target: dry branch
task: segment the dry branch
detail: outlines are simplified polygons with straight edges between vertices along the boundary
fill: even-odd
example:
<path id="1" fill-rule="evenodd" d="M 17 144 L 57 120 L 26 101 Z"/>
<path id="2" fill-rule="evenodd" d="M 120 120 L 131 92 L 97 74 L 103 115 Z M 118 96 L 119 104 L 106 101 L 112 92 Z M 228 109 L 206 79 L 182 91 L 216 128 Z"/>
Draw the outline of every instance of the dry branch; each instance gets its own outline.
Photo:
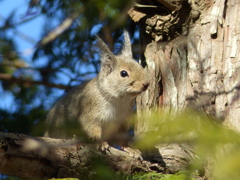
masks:
<path id="1" fill-rule="evenodd" d="M 33 138 L 22 134 L 4 133 L 0 134 L 1 139 L 0 158 L 0 172 L 4 174 L 15 176 L 33 178 L 41 178 L 64 177 L 80 177 L 84 169 L 88 172 L 92 171 L 89 165 L 93 157 L 98 157 L 103 160 L 104 158 L 109 165 L 118 171 L 122 171 L 128 173 L 138 170 L 145 171 L 151 171 L 151 166 L 153 166 L 161 172 L 164 168 L 154 164 L 154 165 L 146 161 L 142 161 L 138 159 L 135 159 L 125 152 L 112 148 L 103 152 L 98 150 L 95 145 L 85 145 L 74 142 L 72 140 L 68 140 L 45 138 Z"/>
<path id="2" fill-rule="evenodd" d="M 42 137 L 34 138 L 26 135 L 13 133 L 6 133 L 0 132 L 0 173 L 14 176 L 32 178 L 72 177 L 81 177 L 86 176 L 86 174 L 94 171 L 92 165 L 96 162 L 92 160 L 98 158 L 98 163 L 100 162 L 117 172 L 119 171 L 128 174 L 141 171 L 146 172 L 154 171 L 159 172 L 173 172 L 178 171 L 184 167 L 189 159 L 190 155 L 187 159 L 185 151 L 174 146 L 166 148 L 166 146 L 157 150 L 156 148 L 157 153 L 146 153 L 149 155 L 144 157 L 145 160 L 136 159 L 126 152 L 113 148 L 103 151 L 98 150 L 94 144 L 85 144 L 74 142 L 73 140 L 69 140 L 46 138 Z M 159 154 L 160 151 L 162 155 Z"/>
<path id="3" fill-rule="evenodd" d="M 72 88 L 70 87 L 65 85 L 57 84 L 41 81 L 36 81 L 28 79 L 18 78 L 11 75 L 7 74 L 0 73 L 0 80 L 4 81 L 8 81 L 8 82 L 20 84 L 26 87 L 32 86 L 35 85 L 44 85 L 49 87 L 53 87 L 61 89 L 67 89 L 65 90 Z"/>

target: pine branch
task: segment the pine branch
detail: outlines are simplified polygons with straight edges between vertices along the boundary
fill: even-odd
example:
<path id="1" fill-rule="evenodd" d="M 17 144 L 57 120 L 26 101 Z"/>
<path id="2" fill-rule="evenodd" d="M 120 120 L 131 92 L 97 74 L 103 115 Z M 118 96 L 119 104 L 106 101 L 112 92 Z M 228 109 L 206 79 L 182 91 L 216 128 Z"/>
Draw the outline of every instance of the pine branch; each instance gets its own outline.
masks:
<path id="1" fill-rule="evenodd" d="M 67 90 L 71 88 L 71 87 L 64 85 L 60 84 L 56 84 L 48 82 L 42 81 L 37 81 L 29 79 L 18 78 L 8 74 L 0 73 L 0 80 L 5 81 L 12 83 L 21 84 L 26 87 L 30 87 L 36 85 L 44 85 L 49 87 L 53 87 L 61 89 L 63 89 Z"/>

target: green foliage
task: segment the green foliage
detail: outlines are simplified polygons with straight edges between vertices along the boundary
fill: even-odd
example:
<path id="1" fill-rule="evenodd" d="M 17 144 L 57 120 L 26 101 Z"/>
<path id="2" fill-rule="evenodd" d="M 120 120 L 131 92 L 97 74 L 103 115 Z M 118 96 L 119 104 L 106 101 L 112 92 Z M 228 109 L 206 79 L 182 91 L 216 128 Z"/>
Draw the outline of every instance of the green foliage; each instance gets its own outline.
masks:
<path id="1" fill-rule="evenodd" d="M 32 109 L 25 114 L 26 113 L 20 113 L 14 112 L 16 113 L 10 113 L 6 111 L 2 110 L 0 110 L 0 115 L 1 113 L 0 119 L 1 123 L 0 127 L 0 131 L 5 132 L 13 132 L 20 133 L 24 132 L 27 134 L 42 135 L 43 133 L 43 129 L 44 128 L 40 129 L 42 127 L 38 125 L 36 130 L 32 133 L 34 126 L 35 128 L 34 121 L 35 123 L 38 119 L 39 121 L 39 117 L 43 117 L 45 113 L 45 111 L 40 108 L 36 108 Z"/>
<path id="2" fill-rule="evenodd" d="M 170 114 L 162 111 L 153 113 L 141 117 L 141 120 L 145 122 L 148 130 L 140 140 L 136 144 L 136 148 L 143 150 L 154 148 L 155 145 L 160 144 L 182 143 L 191 146 L 193 151 L 196 155 L 195 161 L 190 165 L 189 170 L 193 172 L 197 169 L 202 169 L 205 164 L 211 176 L 219 180 L 227 179 L 237 179 L 240 177 L 240 173 L 238 168 L 240 165 L 240 134 L 226 127 L 204 115 L 198 112 L 192 111 L 187 111 L 179 115 Z"/>
<path id="3" fill-rule="evenodd" d="M 195 158 L 189 165 L 185 171 L 182 171 L 175 174 L 163 174 L 155 172 L 147 173 L 137 173 L 133 175 L 128 175 L 118 174 L 108 167 L 107 163 L 102 159 L 97 157 L 89 160 L 86 170 L 79 170 L 82 178 L 91 179 L 112 179 L 135 180 L 146 180 L 150 179 L 173 180 L 197 179 L 199 175 L 195 173 L 204 169 L 210 177 L 220 180 L 228 179 L 235 180 L 239 179 L 240 175 L 239 169 L 240 163 L 239 159 L 240 157 L 240 134 L 226 127 L 204 115 L 199 112 L 188 110 L 178 115 L 163 111 L 159 112 L 153 112 L 147 115 L 142 115 L 140 119 L 138 115 L 137 119 L 145 122 L 148 129 L 140 139 L 136 142 L 135 147 L 143 151 L 154 149 L 156 145 L 176 143 L 181 144 L 187 144 L 191 147 L 194 154 L 195 154 Z"/>
<path id="4" fill-rule="evenodd" d="M 151 173 L 139 173 L 132 175 L 116 175 L 110 174 L 107 178 L 106 173 L 104 168 L 104 171 L 101 172 L 102 175 L 96 177 L 93 179 L 99 179 L 99 180 L 103 179 L 104 180 L 113 180 L 111 179 L 120 180 L 183 180 L 190 179 L 188 180 L 193 180 L 196 178 L 190 177 L 189 179 L 189 172 L 185 171 L 182 171 L 175 174 L 166 174 L 150 172 Z M 61 178 L 59 179 L 54 179 L 55 180 L 80 180 L 76 178 Z M 54 180 L 52 179 L 50 179 L 50 180 Z M 106 175 L 103 175 L 104 174 Z"/>
<path id="5" fill-rule="evenodd" d="M 54 178 L 52 179 L 48 179 L 51 180 L 80 180 L 77 178 L 56 178 L 58 179 Z"/>
<path id="6" fill-rule="evenodd" d="M 175 174 L 166 174 L 150 172 L 151 173 L 141 173 L 133 175 L 129 180 L 131 179 L 132 180 L 184 180 L 189 179 L 193 180 L 196 178 L 192 177 L 195 174 L 190 174 L 190 176 L 188 171 L 181 171 Z M 127 178 L 126 180 L 128 180 Z"/>

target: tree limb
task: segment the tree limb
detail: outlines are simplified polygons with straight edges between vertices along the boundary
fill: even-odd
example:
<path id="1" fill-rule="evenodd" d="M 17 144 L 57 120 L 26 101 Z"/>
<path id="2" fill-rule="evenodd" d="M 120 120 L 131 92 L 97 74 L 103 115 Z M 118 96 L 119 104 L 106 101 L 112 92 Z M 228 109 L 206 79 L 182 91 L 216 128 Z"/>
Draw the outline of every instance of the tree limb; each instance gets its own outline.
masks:
<path id="1" fill-rule="evenodd" d="M 97 162 L 109 167 L 117 172 L 120 171 L 129 174 L 140 171 L 145 172 L 149 172 L 153 171 L 158 172 L 174 172 L 175 169 L 179 170 L 178 166 L 181 168 L 185 167 L 186 163 L 180 162 L 179 159 L 184 159 L 181 157 L 177 159 L 173 155 L 179 156 L 171 149 L 165 147 L 155 153 L 146 153 L 149 155 L 144 157 L 145 160 L 136 159 L 126 152 L 113 148 L 107 150 L 101 151 L 96 148 L 96 145 L 80 143 L 72 140 L 57 139 L 42 137 L 35 138 L 22 134 L 0 132 L 0 173 L 14 176 L 31 178 L 74 177 L 81 177 L 91 174 L 94 170 L 92 165 Z M 159 152 L 163 153 L 163 158 L 159 153 Z M 99 160 L 94 161 L 95 158 Z"/>
<path id="2" fill-rule="evenodd" d="M 142 161 L 138 159 L 135 159 L 125 152 L 112 148 L 103 152 L 98 150 L 95 145 L 85 145 L 74 142 L 71 140 L 56 139 L 48 138 L 35 138 L 22 134 L 4 133 L 0 133 L 0 172 L 4 174 L 15 176 L 33 178 L 41 178 L 64 177 L 80 177 L 84 168 L 87 173 L 91 171 L 89 164 L 93 157 L 100 157 L 100 159 L 105 159 L 108 165 L 119 171 L 119 170 L 127 173 L 134 171 L 151 171 L 152 166 L 160 171 L 165 169 L 157 164 L 152 164 L 146 161 Z"/>
<path id="3" fill-rule="evenodd" d="M 71 26 L 74 21 L 83 11 L 83 9 L 78 10 L 80 11 L 76 11 L 74 12 L 68 17 L 60 24 L 54 29 L 50 32 L 44 37 L 40 40 L 36 46 L 37 47 L 41 47 L 45 45 L 54 40 L 60 35 L 67 29 Z"/>
<path id="4" fill-rule="evenodd" d="M 29 79 L 18 78 L 13 76 L 9 74 L 0 73 L 0 80 L 7 81 L 13 83 L 22 84 L 22 85 L 27 87 L 35 85 L 44 85 L 49 87 L 53 87 L 61 89 L 70 89 L 71 87 L 64 85 L 60 84 L 56 84 L 48 82 L 40 81 L 36 81 Z"/>

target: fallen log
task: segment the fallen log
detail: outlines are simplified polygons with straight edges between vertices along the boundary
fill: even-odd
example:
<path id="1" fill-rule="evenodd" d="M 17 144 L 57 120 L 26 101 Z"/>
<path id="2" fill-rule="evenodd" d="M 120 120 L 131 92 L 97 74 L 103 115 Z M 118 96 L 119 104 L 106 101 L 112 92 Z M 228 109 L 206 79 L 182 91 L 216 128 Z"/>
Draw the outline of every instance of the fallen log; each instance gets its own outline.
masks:
<path id="1" fill-rule="evenodd" d="M 109 168 L 114 172 L 120 172 L 124 174 L 132 174 L 138 172 L 150 172 L 152 171 L 166 173 L 174 173 L 186 167 L 190 160 L 190 154 L 187 154 L 185 150 L 176 148 L 177 145 L 172 146 L 172 148 L 164 146 L 157 150 L 143 153 L 143 159 L 133 157 L 127 152 L 116 149 L 112 147 L 104 150 L 99 150 L 95 144 L 87 144 L 74 140 L 57 139 L 42 137 L 32 137 L 27 135 L 14 133 L 8 133 L 0 132 L 0 173 L 12 176 L 31 178 L 53 178 L 76 177 L 82 177 L 91 176 L 95 171 L 94 166 L 96 163 Z M 162 155 L 158 153 L 162 151 Z"/>

